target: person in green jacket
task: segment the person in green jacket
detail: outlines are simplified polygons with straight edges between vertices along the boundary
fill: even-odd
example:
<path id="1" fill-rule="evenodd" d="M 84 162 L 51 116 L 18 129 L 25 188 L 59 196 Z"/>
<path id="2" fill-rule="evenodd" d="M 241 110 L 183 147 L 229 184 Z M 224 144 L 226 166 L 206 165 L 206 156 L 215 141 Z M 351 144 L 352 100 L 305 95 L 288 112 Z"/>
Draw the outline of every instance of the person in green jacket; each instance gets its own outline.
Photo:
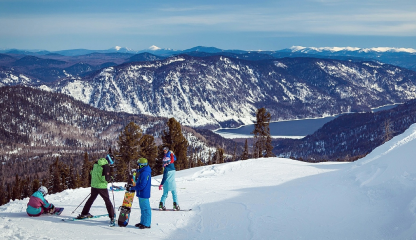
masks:
<path id="1" fill-rule="evenodd" d="M 106 158 L 101 158 L 94 164 L 91 173 L 90 171 L 91 177 L 91 195 L 87 201 L 81 213 L 77 218 L 81 219 L 85 218 L 89 218 L 93 217 L 89 212 L 92 205 L 99 194 L 102 197 L 105 203 L 110 220 L 110 225 L 115 225 L 114 213 L 114 209 L 111 202 L 107 188 L 108 181 L 112 180 L 111 179 L 110 172 L 110 167 L 109 163 L 114 165 L 114 157 L 111 155 L 107 155 Z"/>

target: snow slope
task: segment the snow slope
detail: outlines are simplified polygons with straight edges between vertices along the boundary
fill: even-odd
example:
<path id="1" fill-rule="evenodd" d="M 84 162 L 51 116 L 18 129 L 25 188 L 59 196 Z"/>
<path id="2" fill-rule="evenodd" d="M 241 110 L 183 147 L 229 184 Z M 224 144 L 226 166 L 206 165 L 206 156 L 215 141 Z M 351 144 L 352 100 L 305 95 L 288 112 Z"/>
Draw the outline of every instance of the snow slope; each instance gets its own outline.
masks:
<path id="1" fill-rule="evenodd" d="M 74 222 L 62 222 L 59 218 L 77 215 L 81 210 L 71 215 L 76 206 L 89 194 L 89 188 L 69 190 L 46 197 L 51 202 L 66 209 L 60 217 L 48 217 L 30 218 L 26 216 L 25 209 L 28 199 L 11 202 L 0 207 L 0 239 L 115 239 L 119 237 L 150 239 L 366 239 L 416 239 L 416 161 L 413 156 L 416 145 L 416 123 L 405 132 L 376 149 L 366 157 L 354 163 L 324 163 L 314 164 L 279 158 L 255 159 L 202 167 L 177 172 L 177 182 L 180 204 L 183 209 L 192 208 L 191 212 L 166 212 L 152 211 L 152 229 L 140 230 L 133 227 L 139 220 L 140 214 L 137 198 L 133 204 L 131 224 L 126 228 L 108 228 L 108 218 Z M 162 194 L 157 187 L 162 176 L 157 176 L 152 179 L 152 190 L 151 205 L 156 208 Z M 91 214 L 102 214 L 106 212 L 103 201 L 98 197 L 91 210 Z M 121 204 L 123 192 L 115 192 L 116 207 Z M 166 206 L 171 207 L 173 199 L 169 196 Z"/>

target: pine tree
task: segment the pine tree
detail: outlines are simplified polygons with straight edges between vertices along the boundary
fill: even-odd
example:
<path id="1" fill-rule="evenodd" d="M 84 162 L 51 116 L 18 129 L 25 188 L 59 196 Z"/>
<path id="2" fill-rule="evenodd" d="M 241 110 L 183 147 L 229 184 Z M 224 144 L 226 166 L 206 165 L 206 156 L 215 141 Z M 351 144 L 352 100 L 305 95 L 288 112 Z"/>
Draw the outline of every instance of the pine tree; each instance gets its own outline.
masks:
<path id="1" fill-rule="evenodd" d="M 217 164 L 222 163 L 226 162 L 225 161 L 224 156 L 224 149 L 220 148 L 217 148 L 216 159 L 217 157 L 216 162 Z"/>
<path id="2" fill-rule="evenodd" d="M 265 154 L 264 154 L 267 148 L 267 137 L 270 136 L 270 131 L 269 124 L 271 119 L 271 115 L 268 111 L 267 113 L 265 108 L 261 108 L 257 110 L 255 127 L 252 133 L 254 136 L 253 157 L 256 158 L 260 157 L 264 157 Z"/>
<path id="3" fill-rule="evenodd" d="M 272 143 L 272 139 L 270 135 L 271 134 L 267 135 L 266 140 L 266 150 L 265 148 L 266 153 L 265 157 L 275 157 L 275 156 L 272 151 L 273 149 Z"/>
<path id="4" fill-rule="evenodd" d="M 140 153 L 140 140 L 142 136 L 142 132 L 141 127 L 134 123 L 135 122 L 130 122 L 123 130 L 119 135 L 118 144 L 119 149 L 116 152 L 116 158 L 117 160 L 115 164 L 116 169 L 116 173 L 115 180 L 118 181 L 125 181 L 128 177 L 129 173 L 132 168 L 136 167 L 136 161 L 138 160 Z"/>
<path id="5" fill-rule="evenodd" d="M 158 156 L 155 162 L 155 164 L 153 168 L 152 169 L 152 175 L 156 176 L 157 175 L 163 174 L 163 160 L 164 154 L 163 149 L 163 145 L 160 145 L 158 148 Z"/>
<path id="6" fill-rule="evenodd" d="M 68 189 L 72 181 L 70 171 L 70 166 L 62 162 L 61 161 L 59 165 L 60 183 L 61 181 L 60 187 L 60 191 L 62 191 Z"/>
<path id="7" fill-rule="evenodd" d="M 187 155 L 188 142 L 182 133 L 182 129 L 180 123 L 175 120 L 175 118 L 170 118 L 167 123 L 168 127 L 168 132 L 164 131 L 164 133 L 162 136 L 163 146 L 167 146 L 172 151 L 173 151 L 176 156 L 177 160 L 174 167 L 178 170 L 189 168 L 189 165 Z"/>
<path id="8" fill-rule="evenodd" d="M 244 150 L 241 157 L 242 160 L 247 160 L 249 157 L 248 142 L 247 138 L 245 141 L 245 143 Z"/>
<path id="9" fill-rule="evenodd" d="M 88 187 L 90 186 L 91 178 L 90 172 L 92 169 L 93 164 L 89 161 L 89 157 L 87 152 L 85 152 L 84 155 L 84 159 L 83 164 L 81 169 L 81 173 L 80 186 L 83 187 Z"/>
<path id="10" fill-rule="evenodd" d="M 48 192 L 53 193 L 57 193 L 63 191 L 63 188 L 60 173 L 60 166 L 59 157 L 57 157 L 55 162 L 49 166 L 49 183 L 47 187 L 48 188 Z"/>
<path id="11" fill-rule="evenodd" d="M 17 173 L 15 176 L 15 180 L 13 188 L 12 198 L 10 199 L 15 200 L 21 199 L 21 186 L 20 179 Z"/>
<path id="12" fill-rule="evenodd" d="M 9 183 L 8 185 L 7 183 L 7 188 L 6 186 L 7 190 L 7 196 L 6 203 L 10 201 L 12 198 L 13 193 L 12 192 L 12 188 Z"/>
<path id="13" fill-rule="evenodd" d="M 26 178 L 22 183 L 22 189 L 21 191 L 22 195 L 22 199 L 27 197 L 31 195 L 33 193 L 32 190 L 31 185 L 29 183 L 31 182 L 29 178 L 30 177 L 26 177 Z"/>
<path id="14" fill-rule="evenodd" d="M 139 152 L 140 157 L 143 157 L 147 159 L 148 161 L 149 166 L 153 169 L 156 164 L 156 160 L 158 156 L 158 148 L 155 143 L 154 138 L 153 136 L 146 134 L 144 135 L 143 135 L 140 141 L 140 154 Z"/>
<path id="15" fill-rule="evenodd" d="M 40 187 L 41 186 L 39 181 L 37 176 L 32 182 L 32 193 L 36 192 Z"/>
<path id="16" fill-rule="evenodd" d="M 383 144 L 388 141 L 392 139 L 393 137 L 394 132 L 391 127 L 392 124 L 390 119 L 386 119 L 388 120 L 385 120 L 383 124 L 384 126 L 384 137 Z"/>
<path id="17" fill-rule="evenodd" d="M 0 185 L 0 206 L 6 203 L 5 196 L 4 183 L 2 182 L 4 182 L 3 178 L 1 178 Z"/>

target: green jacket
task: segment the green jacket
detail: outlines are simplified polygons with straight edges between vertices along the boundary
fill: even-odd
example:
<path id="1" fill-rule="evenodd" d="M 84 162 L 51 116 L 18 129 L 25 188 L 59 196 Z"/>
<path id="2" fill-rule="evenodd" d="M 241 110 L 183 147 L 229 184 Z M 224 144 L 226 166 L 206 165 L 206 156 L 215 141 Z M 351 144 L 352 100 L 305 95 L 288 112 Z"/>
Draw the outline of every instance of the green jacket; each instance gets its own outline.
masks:
<path id="1" fill-rule="evenodd" d="M 103 166 L 107 164 L 108 166 L 108 161 L 104 158 L 100 158 L 93 166 L 93 170 L 90 172 L 91 176 L 91 187 L 99 189 L 106 189 L 107 187 L 108 182 L 107 182 L 104 174 L 103 173 Z"/>

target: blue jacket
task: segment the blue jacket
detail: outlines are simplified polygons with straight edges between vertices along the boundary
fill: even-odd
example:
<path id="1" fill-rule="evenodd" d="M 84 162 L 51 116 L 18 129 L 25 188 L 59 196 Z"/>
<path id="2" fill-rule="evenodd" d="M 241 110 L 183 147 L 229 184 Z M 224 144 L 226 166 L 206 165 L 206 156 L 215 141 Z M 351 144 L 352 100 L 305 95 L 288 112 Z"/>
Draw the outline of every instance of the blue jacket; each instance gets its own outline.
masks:
<path id="1" fill-rule="evenodd" d="M 136 186 L 132 189 L 136 190 L 136 196 L 140 198 L 150 198 L 151 186 L 151 168 L 148 166 L 142 167 L 144 168 L 139 169 L 139 173 L 140 173 L 137 181 L 136 182 Z"/>
<path id="2" fill-rule="evenodd" d="M 165 166 L 164 169 L 163 177 L 161 183 L 161 185 L 163 185 L 164 190 L 169 191 L 175 191 L 176 189 L 176 182 L 175 180 L 176 170 L 173 163 L 170 164 Z"/>

